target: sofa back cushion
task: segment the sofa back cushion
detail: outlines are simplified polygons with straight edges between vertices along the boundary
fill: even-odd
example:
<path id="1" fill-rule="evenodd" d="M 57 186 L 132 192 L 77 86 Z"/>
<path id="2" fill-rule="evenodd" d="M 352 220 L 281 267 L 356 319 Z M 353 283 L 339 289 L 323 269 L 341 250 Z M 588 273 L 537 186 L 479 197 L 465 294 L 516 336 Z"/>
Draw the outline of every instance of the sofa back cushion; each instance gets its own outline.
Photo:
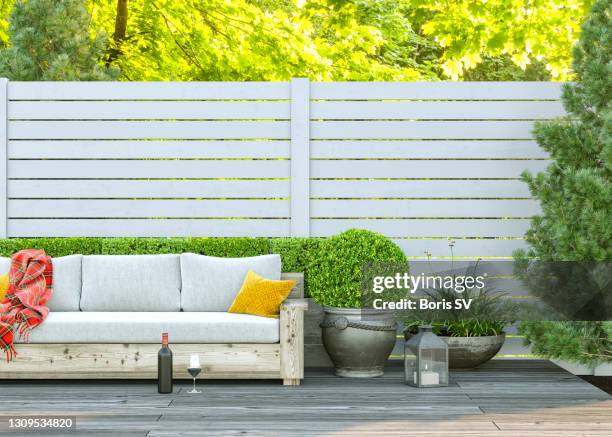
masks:
<path id="1" fill-rule="evenodd" d="M 168 255 L 100 255 L 84 256 L 82 268 L 82 292 L 80 307 L 82 311 L 132 311 L 155 312 L 180 311 L 180 260 L 178 255 Z"/>
<path id="2" fill-rule="evenodd" d="M 53 293 L 51 298 L 46 305 L 50 311 L 57 311 L 61 312 L 72 311 L 79 311 L 79 302 L 81 294 L 81 279 L 82 255 L 71 255 L 62 257 L 52 258 L 53 272 Z M 0 257 L 0 274 L 7 273 L 10 267 L 11 259 L 7 257 Z"/>
<path id="3" fill-rule="evenodd" d="M 253 257 L 235 258 L 223 258 L 206 256 L 189 253 L 183 253 L 181 257 L 181 278 L 182 282 L 181 299 L 181 308 L 185 311 L 228 311 L 240 289 L 247 273 L 250 270 L 265 278 L 279 280 L 281 273 L 281 259 L 279 255 L 266 255 Z"/>

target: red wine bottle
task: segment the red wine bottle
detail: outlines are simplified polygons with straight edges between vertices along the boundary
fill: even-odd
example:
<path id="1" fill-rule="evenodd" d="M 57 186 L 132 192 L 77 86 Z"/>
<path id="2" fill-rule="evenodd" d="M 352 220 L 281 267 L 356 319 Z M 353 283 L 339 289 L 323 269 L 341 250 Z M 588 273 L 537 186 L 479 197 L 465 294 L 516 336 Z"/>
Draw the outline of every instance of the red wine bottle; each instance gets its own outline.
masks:
<path id="1" fill-rule="evenodd" d="M 168 333 L 162 333 L 162 346 L 158 353 L 158 393 L 172 393 L 173 389 L 172 362 L 172 352 L 168 345 Z"/>

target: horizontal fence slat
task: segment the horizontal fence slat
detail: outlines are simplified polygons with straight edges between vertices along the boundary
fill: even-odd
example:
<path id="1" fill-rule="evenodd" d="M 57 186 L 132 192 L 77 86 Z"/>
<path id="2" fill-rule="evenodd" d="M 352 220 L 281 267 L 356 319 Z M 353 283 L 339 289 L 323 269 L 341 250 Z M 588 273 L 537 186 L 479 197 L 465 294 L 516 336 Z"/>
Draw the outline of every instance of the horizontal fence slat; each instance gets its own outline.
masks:
<path id="1" fill-rule="evenodd" d="M 289 102 L 243 101 L 114 101 L 16 101 L 9 104 L 9 119 L 44 120 L 77 120 L 164 119 L 289 119 Z"/>
<path id="2" fill-rule="evenodd" d="M 448 141 L 379 141 L 375 140 L 357 141 L 346 140 L 342 141 L 324 140 L 311 141 L 311 157 L 315 159 L 322 158 L 409 158 L 441 159 L 458 158 L 503 159 L 514 158 L 545 158 L 549 156 L 546 151 L 539 147 L 535 141 L 502 141 L 484 140 L 478 141 L 470 140 Z"/>
<path id="3" fill-rule="evenodd" d="M 290 180 L 284 180 L 116 180 L 55 180 L 8 180 L 8 198 L 208 198 L 288 198 L 290 190 Z"/>
<path id="4" fill-rule="evenodd" d="M 342 218 L 347 217 L 354 218 L 379 217 L 412 218 L 417 217 L 456 218 L 493 218 L 506 217 L 525 218 L 540 213 L 539 202 L 534 200 L 419 200 L 346 200 L 330 199 L 332 200 L 311 200 L 311 218 Z"/>
<path id="5" fill-rule="evenodd" d="M 408 160 L 314 160 L 311 163 L 311 178 L 318 178 L 519 178 L 522 172 L 526 170 L 533 172 L 543 171 L 550 162 L 542 160 Z"/>
<path id="6" fill-rule="evenodd" d="M 289 160 L 116 160 L 10 160 L 9 165 L 9 178 L 52 178 L 57 179 L 80 178 L 205 178 L 233 177 L 238 178 L 280 178 L 289 176 Z M 315 161 L 311 163 L 313 178 L 518 178 L 524 170 L 535 172 L 544 170 L 549 161 L 434 161 L 347 161 Z"/>
<path id="7" fill-rule="evenodd" d="M 262 100 L 272 100 L 289 99 L 290 94 L 289 82 L 9 82 L 8 92 L 9 100 L 209 100 L 251 99 Z"/>
<path id="8" fill-rule="evenodd" d="M 16 199 L 9 203 L 8 214 L 10 218 L 160 218 L 202 218 L 206 217 L 267 218 L 285 218 L 289 216 L 289 202 L 285 200 L 141 200 L 108 200 L 104 199 L 88 200 L 56 200 L 46 199 L 24 200 Z"/>
<path id="9" fill-rule="evenodd" d="M 289 235 L 289 219 L 255 219 L 233 220 L 205 219 L 200 220 L 194 219 L 153 220 L 141 219 L 9 219 L 8 224 L 8 232 L 10 237 L 64 237 L 77 236 L 100 237 L 154 237 L 158 236 L 185 237 L 216 237 L 220 236 L 231 237 L 281 237 Z"/>
<path id="10" fill-rule="evenodd" d="M 144 139 L 224 139 L 257 139 L 261 138 L 278 139 L 289 139 L 289 121 L 140 121 L 8 121 L 8 133 L 9 139 Z"/>
<path id="11" fill-rule="evenodd" d="M 311 139 L 437 139 L 531 139 L 533 127 L 534 122 L 530 121 L 313 121 L 311 125 Z"/>
<path id="12" fill-rule="evenodd" d="M 531 197 L 527 184 L 519 180 L 435 180 L 311 180 L 311 196 L 315 198 L 319 197 L 336 198 L 454 198 L 526 198 Z"/>
<path id="13" fill-rule="evenodd" d="M 100 141 L 82 140 L 52 140 L 42 141 L 14 140 L 9 142 L 9 158 L 18 159 L 52 158 L 56 159 L 97 158 L 262 158 L 289 158 L 289 141 L 272 140 L 266 141 L 211 141 L 156 141 L 104 140 Z M 528 141 L 382 141 L 322 141 L 311 141 L 311 158 L 316 159 L 340 158 L 344 159 L 383 158 L 411 158 L 440 159 L 459 158 L 470 159 L 547 158 L 548 154 L 534 142 Z"/>
<path id="14" fill-rule="evenodd" d="M 400 100 L 560 100 L 562 82 L 447 82 L 311 82 L 311 98 L 315 100 L 356 100 L 377 99 Z"/>
<path id="15" fill-rule="evenodd" d="M 171 158 L 289 158 L 289 141 L 280 141 L 276 140 L 268 141 L 217 141 L 213 140 L 205 141 L 132 141 L 128 140 L 118 141 L 103 140 L 97 141 L 78 140 L 74 141 L 21 141 L 9 141 L 8 152 L 10 159 L 39 159 L 43 158 L 62 159 L 82 159 Z"/>
<path id="16" fill-rule="evenodd" d="M 72 178 L 95 179 L 142 178 L 284 178 L 289 177 L 289 160 L 231 160 L 227 161 L 211 160 L 102 160 L 98 161 L 92 160 L 11 160 L 8 166 L 8 172 L 9 178 L 42 179 L 68 179 Z"/>
<path id="17" fill-rule="evenodd" d="M 561 116 L 565 114 L 564 108 L 560 101 L 419 101 L 406 102 L 372 101 L 357 102 L 342 101 L 316 101 L 311 103 L 311 119 L 357 119 L 361 120 L 380 119 L 522 119 L 546 119 Z"/>
<path id="18" fill-rule="evenodd" d="M 354 228 L 366 229 L 384 234 L 391 237 L 523 237 L 530 225 L 530 219 L 457 219 L 451 220 L 443 219 L 317 219 L 311 219 L 311 236 L 318 237 L 326 237 L 342 232 L 347 229 Z"/>
<path id="19" fill-rule="evenodd" d="M 454 240 L 453 254 L 457 257 L 512 257 L 513 251 L 526 248 L 527 244 L 522 240 L 484 239 L 467 239 L 463 240 Z M 403 250 L 407 257 L 426 257 L 426 252 L 429 253 L 434 257 L 450 257 L 451 253 L 448 245 L 449 241 L 442 239 L 394 239 L 393 241 Z"/>
<path id="20" fill-rule="evenodd" d="M 496 281 L 501 277 L 513 277 L 514 273 L 514 260 L 492 260 L 482 263 L 473 260 L 465 261 L 467 260 L 460 261 L 452 259 L 446 260 L 438 260 L 434 263 L 424 260 L 416 260 L 411 263 L 410 268 L 411 273 L 415 275 L 434 273 L 447 275 L 452 273 L 459 274 L 468 271 L 473 272 L 475 267 L 477 274 L 487 274 L 487 282 L 495 280 Z M 449 239 L 447 242 L 453 241 Z"/>

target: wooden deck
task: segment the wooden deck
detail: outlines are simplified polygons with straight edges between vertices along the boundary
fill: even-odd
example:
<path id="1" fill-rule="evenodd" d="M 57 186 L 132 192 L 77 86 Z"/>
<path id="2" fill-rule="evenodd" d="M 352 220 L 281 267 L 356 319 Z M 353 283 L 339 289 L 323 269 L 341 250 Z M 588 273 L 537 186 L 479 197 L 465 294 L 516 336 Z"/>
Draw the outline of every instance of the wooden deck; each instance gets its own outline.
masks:
<path id="1" fill-rule="evenodd" d="M 326 370 L 308 371 L 302 387 L 284 387 L 277 381 L 204 381 L 199 384 L 202 394 L 188 395 L 189 383 L 180 381 L 172 395 L 158 395 L 152 382 L 26 382 L 0 381 L 0 427 L 6 431 L 7 418 L 29 414 L 77 416 L 77 432 L 70 435 L 188 436 L 239 435 L 292 436 L 401 436 L 405 435 L 440 436 L 602 436 L 612 436 L 612 397 L 547 361 L 497 360 L 474 371 L 454 371 L 448 389 L 417 389 L 403 385 L 401 367 L 392 365 L 383 378 L 360 380 L 336 378 Z"/>

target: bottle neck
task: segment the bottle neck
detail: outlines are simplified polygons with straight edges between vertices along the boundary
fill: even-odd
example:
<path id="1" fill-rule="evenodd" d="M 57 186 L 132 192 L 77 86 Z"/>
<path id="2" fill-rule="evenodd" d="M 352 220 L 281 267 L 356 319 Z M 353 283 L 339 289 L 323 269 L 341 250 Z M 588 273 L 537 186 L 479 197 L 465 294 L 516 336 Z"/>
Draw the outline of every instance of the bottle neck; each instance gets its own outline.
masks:
<path id="1" fill-rule="evenodd" d="M 168 346 L 168 334 L 164 334 L 166 333 L 162 334 L 162 345 L 164 346 Z"/>

